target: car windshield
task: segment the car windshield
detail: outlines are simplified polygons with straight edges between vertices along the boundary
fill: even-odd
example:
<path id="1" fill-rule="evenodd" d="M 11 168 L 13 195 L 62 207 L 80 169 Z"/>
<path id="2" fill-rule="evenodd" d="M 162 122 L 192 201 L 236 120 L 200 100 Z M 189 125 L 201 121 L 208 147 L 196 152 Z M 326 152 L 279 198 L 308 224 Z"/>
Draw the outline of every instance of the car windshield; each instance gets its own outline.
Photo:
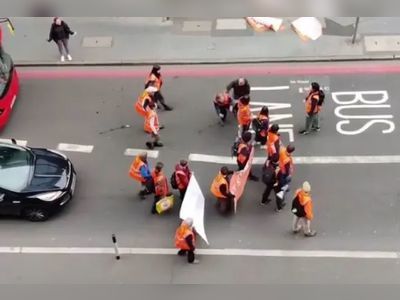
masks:
<path id="1" fill-rule="evenodd" d="M 7 84 L 10 78 L 13 64 L 12 60 L 10 55 L 0 49 L 0 97 L 3 97 L 4 92 L 6 89 Z"/>
<path id="2" fill-rule="evenodd" d="M 28 185 L 30 180 L 33 169 L 33 156 L 28 150 L 16 146 L 8 145 L 0 145 L 0 187 L 14 192 L 20 192 L 24 190 Z"/>

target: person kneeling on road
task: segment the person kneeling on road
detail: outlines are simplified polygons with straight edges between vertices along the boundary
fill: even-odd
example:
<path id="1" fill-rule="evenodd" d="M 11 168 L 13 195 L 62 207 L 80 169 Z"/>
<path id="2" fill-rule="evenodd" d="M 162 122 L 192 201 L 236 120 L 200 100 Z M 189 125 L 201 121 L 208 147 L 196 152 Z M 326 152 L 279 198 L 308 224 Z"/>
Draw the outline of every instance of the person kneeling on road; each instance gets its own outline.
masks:
<path id="1" fill-rule="evenodd" d="M 147 153 L 143 152 L 136 156 L 130 167 L 129 173 L 130 177 L 135 180 L 140 182 L 143 188 L 139 193 L 140 199 L 145 199 L 145 196 L 152 193 L 154 188 L 153 183 L 152 177 L 150 172 L 150 168 L 147 159 Z"/>
<path id="2" fill-rule="evenodd" d="M 145 132 L 152 136 L 151 137 L 153 141 L 146 142 L 146 146 L 150 149 L 154 149 L 154 147 L 163 147 L 163 145 L 160 141 L 159 132 L 162 127 L 160 127 L 159 122 L 158 115 L 156 111 L 156 104 L 152 102 L 148 106 L 148 111 L 146 112 L 146 116 L 144 122 L 144 128 Z"/>
<path id="3" fill-rule="evenodd" d="M 229 213 L 232 209 L 234 199 L 234 195 L 230 193 L 230 184 L 229 175 L 233 175 L 233 171 L 230 170 L 225 166 L 220 169 L 220 171 L 213 181 L 210 189 L 212 193 L 217 199 L 217 207 L 220 212 L 224 214 Z"/>
<path id="4" fill-rule="evenodd" d="M 187 259 L 188 263 L 192 263 L 195 264 L 199 263 L 199 260 L 195 259 L 195 253 L 194 255 L 195 247 L 195 232 L 193 228 L 193 220 L 189 218 L 183 221 L 176 231 L 175 236 L 175 248 L 179 249 L 178 254 L 179 256 L 183 256 L 187 255 Z"/>
<path id="5" fill-rule="evenodd" d="M 156 209 L 156 205 L 158 201 L 169 195 L 170 195 L 167 179 L 162 170 L 163 170 L 164 164 L 160 162 L 158 162 L 152 173 L 152 176 L 154 184 L 154 200 L 151 212 L 152 214 L 156 214 L 157 213 Z"/>
<path id="6" fill-rule="evenodd" d="M 316 235 L 316 231 L 311 230 L 311 222 L 313 219 L 313 208 L 312 199 L 310 194 L 311 190 L 310 184 L 306 181 L 302 184 L 302 188 L 297 190 L 295 194 L 295 198 L 293 199 L 292 206 L 292 211 L 294 215 L 292 232 L 296 234 L 302 229 L 306 237 L 312 237 Z"/>
<path id="7" fill-rule="evenodd" d="M 252 136 L 251 132 L 247 131 L 243 133 L 242 138 L 238 147 L 238 149 L 237 162 L 239 171 L 243 170 L 245 168 L 248 161 L 253 147 L 252 144 Z M 250 169 L 249 178 L 250 180 L 257 181 L 259 180 L 259 178 L 253 174 L 251 170 Z"/>

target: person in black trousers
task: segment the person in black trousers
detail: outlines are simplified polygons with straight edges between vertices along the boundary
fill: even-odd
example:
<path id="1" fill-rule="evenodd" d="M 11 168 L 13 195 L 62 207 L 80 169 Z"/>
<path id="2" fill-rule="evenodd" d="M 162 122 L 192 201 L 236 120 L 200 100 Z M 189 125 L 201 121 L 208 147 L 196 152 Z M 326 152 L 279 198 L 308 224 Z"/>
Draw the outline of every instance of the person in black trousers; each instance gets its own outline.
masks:
<path id="1" fill-rule="evenodd" d="M 277 180 L 277 175 L 276 173 L 278 164 L 278 160 L 275 158 L 273 161 L 267 160 L 266 163 L 263 168 L 263 173 L 262 180 L 266 186 L 266 187 L 263 194 L 261 204 L 266 205 L 272 200 L 269 197 L 272 190 L 276 190 Z"/>
<path id="2" fill-rule="evenodd" d="M 57 44 L 61 58 L 60 56 L 61 63 L 65 61 L 65 54 L 70 62 L 72 59 L 71 55 L 70 55 L 68 43 L 70 35 L 74 36 L 77 33 L 72 31 L 71 30 L 67 24 L 61 18 L 57 17 L 53 20 L 50 31 L 49 35 L 48 42 L 51 42 L 52 40 Z"/>

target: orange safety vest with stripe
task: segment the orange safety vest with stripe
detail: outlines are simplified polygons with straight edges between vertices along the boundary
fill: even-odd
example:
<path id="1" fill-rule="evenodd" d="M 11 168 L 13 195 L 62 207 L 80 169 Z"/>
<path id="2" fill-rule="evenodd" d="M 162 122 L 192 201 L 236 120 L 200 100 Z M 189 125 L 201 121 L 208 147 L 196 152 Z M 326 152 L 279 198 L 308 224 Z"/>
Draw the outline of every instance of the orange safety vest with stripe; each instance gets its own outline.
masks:
<path id="1" fill-rule="evenodd" d="M 160 74 L 159 79 L 155 74 L 151 73 L 147 76 L 145 83 L 146 87 L 150 82 L 153 82 L 153 86 L 157 88 L 157 89 L 159 92 L 162 86 L 163 82 L 161 75 Z"/>
<path id="2" fill-rule="evenodd" d="M 141 174 L 140 170 L 145 163 L 143 162 L 139 156 L 136 156 L 130 167 L 129 174 L 131 178 L 142 183 L 143 183 L 146 181 L 141 175 Z"/>
<path id="3" fill-rule="evenodd" d="M 248 147 L 248 145 L 247 144 L 242 142 L 242 143 L 239 144 L 238 149 L 238 154 L 237 159 L 238 163 L 243 164 L 247 161 L 248 157 L 248 156 L 241 154 L 240 154 L 243 149 Z"/>
<path id="4" fill-rule="evenodd" d="M 292 175 L 294 170 L 293 164 L 293 160 L 290 154 L 288 153 L 286 148 L 285 147 L 281 147 L 280 149 L 279 158 L 279 168 L 281 173 L 285 175 Z M 289 174 L 286 174 L 286 170 L 285 165 L 286 167 L 287 163 L 290 163 L 290 169 Z"/>
<path id="5" fill-rule="evenodd" d="M 319 112 L 320 108 L 319 108 L 318 104 L 316 104 L 314 109 L 312 112 L 312 102 L 315 101 L 318 103 L 319 99 L 319 91 L 315 92 L 310 92 L 306 99 L 305 105 L 306 107 L 306 112 L 307 114 L 312 113 L 314 114 Z"/>
<path id="6" fill-rule="evenodd" d="M 154 169 L 151 174 L 154 182 L 155 194 L 157 196 L 164 197 L 168 195 L 169 193 L 169 191 L 167 179 L 163 173 L 164 172 L 160 172 L 157 174 Z"/>
<path id="7" fill-rule="evenodd" d="M 225 177 L 220 171 L 213 181 L 210 190 L 213 195 L 217 198 L 219 198 L 226 199 L 227 197 L 221 193 L 220 188 L 222 185 L 226 185 L 228 190 L 229 188 L 228 180 Z"/>
<path id="8" fill-rule="evenodd" d="M 185 224 L 181 224 L 176 231 L 175 236 L 175 246 L 177 249 L 186 250 L 191 250 L 191 249 L 188 244 L 187 245 L 186 238 L 191 235 L 192 235 L 193 239 L 192 240 L 193 245 L 195 248 L 195 235 L 192 229 L 190 228 Z"/>
<path id="9" fill-rule="evenodd" d="M 159 123 L 158 116 L 155 110 L 154 110 L 151 109 L 146 112 L 144 123 L 144 128 L 145 132 L 150 133 L 158 134 L 159 130 Z M 151 121 L 154 117 L 154 125 L 156 132 L 153 132 L 153 130 L 151 127 Z"/>
<path id="10" fill-rule="evenodd" d="M 312 220 L 313 218 L 313 212 L 312 199 L 309 193 L 304 192 L 304 190 L 300 189 L 299 188 L 296 192 L 296 197 L 298 197 L 300 205 L 302 205 L 306 214 L 306 216 L 305 216 L 308 220 Z"/>
<path id="11" fill-rule="evenodd" d="M 144 91 L 138 98 L 135 104 L 135 109 L 138 114 L 144 117 L 146 116 L 146 110 L 144 107 L 144 105 L 147 99 L 149 102 L 153 102 L 153 100 L 152 98 L 147 91 Z"/>
<path id="12" fill-rule="evenodd" d="M 280 138 L 279 135 L 272 132 L 268 132 L 267 147 L 267 151 L 268 157 L 270 157 L 277 153 L 277 150 L 275 144 L 279 139 Z"/>
<path id="13" fill-rule="evenodd" d="M 237 117 L 239 125 L 250 125 L 251 121 L 251 113 L 250 106 L 248 105 L 243 105 L 240 101 L 238 104 L 238 110 Z"/>

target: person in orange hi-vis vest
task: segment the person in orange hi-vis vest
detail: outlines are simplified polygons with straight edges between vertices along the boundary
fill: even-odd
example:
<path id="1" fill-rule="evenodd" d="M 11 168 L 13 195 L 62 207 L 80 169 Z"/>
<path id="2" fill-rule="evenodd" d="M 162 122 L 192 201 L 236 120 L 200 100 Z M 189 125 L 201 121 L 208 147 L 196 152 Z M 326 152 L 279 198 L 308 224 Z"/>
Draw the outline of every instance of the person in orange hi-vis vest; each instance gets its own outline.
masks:
<path id="1" fill-rule="evenodd" d="M 154 149 L 154 147 L 163 147 L 163 145 L 160 141 L 159 132 L 161 128 L 159 122 L 158 115 L 156 109 L 156 104 L 154 103 L 150 103 L 148 107 L 144 121 L 144 128 L 145 132 L 149 134 L 151 136 L 152 140 L 147 142 L 146 143 L 147 148 L 152 149 Z"/>
<path id="2" fill-rule="evenodd" d="M 150 171 L 150 167 L 147 160 L 147 154 L 148 153 L 144 152 L 137 155 L 130 166 L 129 175 L 131 178 L 141 183 L 143 189 L 139 193 L 140 199 L 145 199 L 145 196 L 153 192 L 153 182 L 152 177 Z"/>
<path id="3" fill-rule="evenodd" d="M 186 256 L 187 254 L 187 259 L 188 263 L 195 264 L 199 263 L 199 260 L 195 259 L 195 255 L 194 250 L 195 252 L 196 234 L 193 228 L 193 220 L 190 218 L 186 218 L 177 229 L 175 235 L 175 247 L 180 250 L 176 253 L 180 256 Z"/>
<path id="4" fill-rule="evenodd" d="M 135 109 L 138 114 L 143 117 L 145 117 L 150 103 L 155 103 L 154 95 L 157 90 L 157 88 L 152 86 L 147 87 L 138 98 L 135 104 Z"/>
<path id="5" fill-rule="evenodd" d="M 161 88 L 163 84 L 163 82 L 161 74 L 161 67 L 158 65 L 154 65 L 152 68 L 151 72 L 149 74 L 146 78 L 145 83 L 145 89 L 149 87 L 149 86 L 153 86 L 157 88 L 157 91 L 154 96 L 155 97 L 155 101 L 160 103 L 166 111 L 170 111 L 174 109 L 173 108 L 166 104 L 163 96 L 161 93 Z"/>
<path id="6" fill-rule="evenodd" d="M 294 215 L 293 224 L 293 233 L 298 233 L 302 229 L 305 236 L 308 237 L 312 237 L 316 235 L 316 231 L 311 230 L 311 222 L 314 216 L 313 213 L 313 202 L 311 196 L 311 187 L 309 182 L 305 181 L 302 186 L 302 188 L 297 190 L 295 194 L 295 198 L 293 200 L 292 207 L 292 211 Z"/>
<path id="7" fill-rule="evenodd" d="M 192 173 L 190 169 L 189 170 L 188 162 L 185 160 L 180 160 L 180 163 L 175 166 L 175 170 L 174 174 L 176 181 L 177 187 L 180 193 L 180 197 L 182 201 L 183 200 L 185 196 L 190 180 Z"/>
<path id="8" fill-rule="evenodd" d="M 244 169 L 245 168 L 250 157 L 251 152 L 253 147 L 252 142 L 252 136 L 251 132 L 247 131 L 243 133 L 243 134 L 238 147 L 238 152 L 237 159 L 238 169 L 239 171 Z M 250 169 L 249 178 L 250 180 L 254 181 L 258 181 L 259 179 L 258 177 L 253 174 L 251 170 Z"/>
<path id="9" fill-rule="evenodd" d="M 218 174 L 212 182 L 210 190 L 213 195 L 217 198 L 217 207 L 220 212 L 224 214 L 229 213 L 232 209 L 233 205 L 234 195 L 230 193 L 230 180 L 229 176 L 233 174 L 233 171 L 230 170 L 225 166 L 220 169 Z"/>
<path id="10" fill-rule="evenodd" d="M 289 189 L 289 185 L 292 179 L 292 176 L 294 171 L 294 167 L 293 163 L 292 154 L 295 150 L 294 144 L 290 144 L 286 147 L 280 147 L 279 154 L 279 170 L 277 176 L 278 185 L 275 190 L 276 196 L 276 202 L 277 206 L 276 208 L 276 212 L 280 212 L 286 205 L 285 200 L 285 196 Z"/>
<path id="11" fill-rule="evenodd" d="M 154 200 L 151 212 L 152 214 L 156 214 L 157 213 L 156 209 L 156 205 L 158 201 L 165 197 L 169 195 L 170 193 L 168 185 L 168 181 L 166 177 L 163 172 L 163 169 L 164 165 L 162 162 L 158 162 L 155 167 L 151 174 L 153 179 L 154 185 Z"/>
<path id="12" fill-rule="evenodd" d="M 267 150 L 267 159 L 272 161 L 276 161 L 279 160 L 279 154 L 281 142 L 280 138 L 280 134 L 278 133 L 279 129 L 279 125 L 277 124 L 272 124 L 268 132 L 267 143 L 266 152 Z"/>
<path id="13" fill-rule="evenodd" d="M 239 130 L 238 131 L 238 136 L 240 137 L 245 132 L 249 130 L 252 120 L 253 117 L 251 112 L 249 102 L 250 104 L 250 98 L 249 96 L 245 96 L 241 98 L 240 99 L 238 103 L 238 110 L 237 117 Z"/>
<path id="14" fill-rule="evenodd" d="M 306 114 L 305 129 L 298 132 L 303 135 L 309 134 L 311 130 L 320 131 L 319 122 L 319 112 L 321 108 L 320 102 L 321 92 L 319 84 L 315 82 L 312 82 L 310 91 L 305 100 L 305 110 Z"/>
<path id="15" fill-rule="evenodd" d="M 261 110 L 257 117 L 253 120 L 253 130 L 254 128 L 256 134 L 255 137 L 255 141 L 259 144 L 263 146 L 266 144 L 269 127 L 269 110 L 267 106 L 263 106 Z"/>

